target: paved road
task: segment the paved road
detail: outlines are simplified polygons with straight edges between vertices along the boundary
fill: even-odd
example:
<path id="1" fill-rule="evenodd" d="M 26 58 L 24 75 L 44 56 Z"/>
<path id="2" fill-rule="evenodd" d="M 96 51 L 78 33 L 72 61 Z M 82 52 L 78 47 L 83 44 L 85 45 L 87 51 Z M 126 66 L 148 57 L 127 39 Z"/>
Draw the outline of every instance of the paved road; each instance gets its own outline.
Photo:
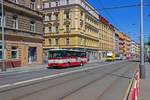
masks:
<path id="1" fill-rule="evenodd" d="M 10 84 L 26 80 L 35 79 L 33 78 L 43 77 L 45 76 L 57 74 L 66 72 L 79 69 L 91 67 L 93 66 L 93 67 L 98 65 L 100 64 L 101 66 L 107 64 L 105 65 L 110 64 L 112 63 L 109 62 L 98 62 L 100 63 L 96 63 L 86 64 L 87 65 L 71 68 L 61 69 L 57 69 L 51 68 L 53 69 L 48 69 L 48 70 L 44 68 L 45 69 L 40 70 L 42 69 L 37 69 L 30 71 L 24 71 L 26 72 L 22 71 L 18 72 L 18 71 L 13 72 L 9 73 L 8 71 L 8 73 L 4 73 L 0 74 L 0 85 L 9 84 Z"/>
<path id="2" fill-rule="evenodd" d="M 15 85 L 12 87 L 10 86 L 9 88 L 5 87 L 5 88 L 0 89 L 0 100 L 122 100 L 128 86 L 130 80 L 137 66 L 137 62 L 121 62 L 119 63 L 115 63 L 111 64 L 107 63 L 99 63 L 88 65 L 84 67 L 73 68 L 69 69 L 53 69 L 47 70 L 39 72 L 37 71 L 33 73 L 28 73 L 18 74 L 11 76 L 6 76 L 8 75 L 1 76 L 0 80 L 0 84 L 2 85 L 6 84 Z M 45 78 L 46 79 L 41 78 L 40 80 L 35 80 L 35 82 L 31 81 L 28 81 L 27 83 L 17 84 L 14 83 L 22 81 L 24 80 L 31 79 L 44 76 L 51 74 L 61 73 L 68 72 L 68 71 L 72 71 L 71 73 L 64 74 L 53 77 Z M 74 72 L 71 70 L 79 70 L 75 72 Z"/>

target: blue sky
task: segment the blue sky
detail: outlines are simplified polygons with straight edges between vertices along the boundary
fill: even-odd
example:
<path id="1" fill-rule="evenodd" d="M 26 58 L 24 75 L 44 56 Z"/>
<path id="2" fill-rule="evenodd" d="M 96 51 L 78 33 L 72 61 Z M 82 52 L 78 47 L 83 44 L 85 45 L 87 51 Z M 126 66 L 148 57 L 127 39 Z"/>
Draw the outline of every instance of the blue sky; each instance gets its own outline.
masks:
<path id="1" fill-rule="evenodd" d="M 113 9 L 105 10 L 101 11 L 100 9 L 114 7 L 120 6 L 133 5 L 139 4 L 139 1 L 141 0 L 88 0 L 91 5 L 95 7 L 95 9 L 98 9 L 99 13 L 103 16 L 111 23 L 116 27 L 122 32 L 126 33 L 129 36 L 134 40 L 139 42 L 140 30 L 140 11 L 139 7 L 134 7 L 118 9 Z M 150 37 L 150 16 L 147 15 L 150 15 L 150 4 L 150 0 L 144 0 L 144 5 L 149 5 L 144 7 L 144 29 L 145 41 L 148 41 L 148 37 Z"/>

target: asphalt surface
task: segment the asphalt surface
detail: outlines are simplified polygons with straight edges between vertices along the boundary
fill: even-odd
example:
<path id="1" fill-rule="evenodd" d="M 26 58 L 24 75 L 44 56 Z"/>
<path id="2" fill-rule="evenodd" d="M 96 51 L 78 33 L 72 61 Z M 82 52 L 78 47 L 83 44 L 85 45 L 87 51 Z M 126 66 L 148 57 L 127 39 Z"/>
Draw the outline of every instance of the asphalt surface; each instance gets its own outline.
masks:
<path id="1" fill-rule="evenodd" d="M 83 66 L 79 66 L 71 68 L 59 69 L 54 68 L 48 69 L 41 69 L 43 70 L 39 69 L 40 70 L 34 69 L 36 70 L 29 71 L 23 72 L 25 71 L 19 72 L 17 71 L 9 73 L 10 72 L 6 73 L 0 74 L 0 85 L 10 84 L 26 80 L 35 79 L 33 78 L 43 77 L 45 76 L 57 74 L 70 71 L 79 69 L 86 68 L 93 66 L 98 66 L 99 64 L 101 65 L 110 64 L 110 62 L 98 62 L 100 63 L 95 63 L 87 64 Z"/>
<path id="2" fill-rule="evenodd" d="M 35 82 L 31 82 L 23 84 L 9 88 L 4 89 L 0 89 L 0 100 L 122 100 L 128 87 L 129 81 L 132 77 L 135 70 L 139 63 L 135 62 L 118 62 L 116 63 L 100 63 L 90 64 L 83 67 L 70 68 L 64 69 L 51 69 L 47 70 L 37 71 L 26 73 L 15 74 L 9 75 L 4 75 L 0 76 L 0 85 L 11 84 L 40 77 L 62 73 L 67 72 L 74 70 L 78 70 L 90 67 L 95 67 L 95 68 L 76 72 L 58 76 L 45 79 L 36 80 Z"/>

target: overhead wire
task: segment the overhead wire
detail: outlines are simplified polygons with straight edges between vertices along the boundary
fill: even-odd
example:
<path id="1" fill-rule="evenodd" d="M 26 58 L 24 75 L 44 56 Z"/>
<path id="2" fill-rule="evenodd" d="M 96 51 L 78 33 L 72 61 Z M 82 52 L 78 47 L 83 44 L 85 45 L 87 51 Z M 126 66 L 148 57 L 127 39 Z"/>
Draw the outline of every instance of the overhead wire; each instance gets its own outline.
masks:
<path id="1" fill-rule="evenodd" d="M 100 11 L 109 10 L 122 9 L 124 8 L 137 7 L 141 5 L 122 5 L 124 6 L 120 6 L 108 7 L 101 9 L 88 10 L 84 10 L 87 11 Z M 77 11 L 71 10 L 68 12 L 79 12 L 81 11 Z M 46 9 L 48 8 L 44 9 L 44 10 L 48 10 Z M 148 6 L 148 5 L 147 4 L 147 6 Z M 149 4 L 149 6 L 150 6 L 150 5 Z M 67 9 L 67 8 L 66 7 L 66 9 Z M 57 10 L 57 12 L 58 12 L 58 11 Z"/>
<path id="2" fill-rule="evenodd" d="M 110 17 L 108 18 L 111 18 L 114 23 L 116 23 L 117 27 L 118 25 L 117 21 L 113 18 L 107 10 L 105 10 L 106 14 Z M 102 8 L 105 8 L 102 1 L 100 0 L 99 1 L 101 4 Z"/>

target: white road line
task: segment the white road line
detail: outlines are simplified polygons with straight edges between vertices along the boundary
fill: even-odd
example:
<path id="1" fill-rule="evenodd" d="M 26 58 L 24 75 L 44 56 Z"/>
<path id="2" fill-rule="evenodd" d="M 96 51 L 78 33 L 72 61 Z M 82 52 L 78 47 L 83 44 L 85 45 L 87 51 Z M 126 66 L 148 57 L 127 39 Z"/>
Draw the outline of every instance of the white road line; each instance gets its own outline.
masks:
<path id="1" fill-rule="evenodd" d="M 80 72 L 93 69 L 99 68 L 99 67 L 113 64 L 117 63 L 119 62 L 114 62 L 116 63 L 112 63 L 100 65 L 93 67 L 84 68 L 71 71 L 61 73 L 48 76 L 41 77 L 33 79 L 22 81 L 10 84 L 1 85 L 0 88 L 0 89 L 12 86 L 15 86 L 27 83 L 36 81 L 44 79 L 48 79 L 51 78 L 65 75 L 73 73 Z"/>
<path id="2" fill-rule="evenodd" d="M 0 88 L 3 88 L 11 86 L 11 84 L 7 84 L 0 86 Z"/>

